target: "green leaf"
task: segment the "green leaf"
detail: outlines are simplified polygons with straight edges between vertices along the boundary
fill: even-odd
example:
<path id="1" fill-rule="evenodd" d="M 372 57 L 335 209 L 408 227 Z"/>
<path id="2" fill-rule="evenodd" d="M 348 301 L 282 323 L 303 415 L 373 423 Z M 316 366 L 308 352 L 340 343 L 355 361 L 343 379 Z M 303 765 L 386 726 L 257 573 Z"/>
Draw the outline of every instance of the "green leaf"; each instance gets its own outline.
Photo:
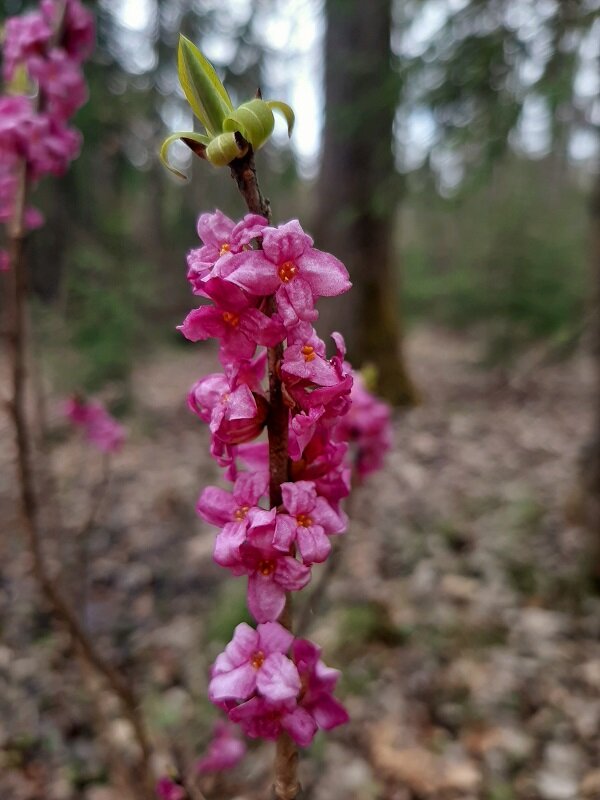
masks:
<path id="1" fill-rule="evenodd" d="M 286 121 L 288 129 L 288 136 L 291 137 L 295 122 L 295 115 L 293 109 L 288 104 L 281 101 L 271 100 L 272 101 L 265 101 L 271 110 L 280 112 Z"/>
<path id="2" fill-rule="evenodd" d="M 244 155 L 247 151 L 247 146 L 241 146 L 239 145 L 234 132 L 226 132 L 212 139 L 205 152 L 205 156 L 208 161 L 215 166 L 226 166 L 232 161 Z"/>
<path id="3" fill-rule="evenodd" d="M 223 129 L 230 132 L 239 131 L 242 135 L 252 146 L 254 150 L 258 150 L 270 137 L 274 128 L 274 119 L 273 114 L 266 102 L 260 99 L 254 99 L 241 105 L 234 111 L 227 116 L 223 122 Z"/>
<path id="4" fill-rule="evenodd" d="M 161 147 L 159 155 L 161 161 L 167 169 L 169 169 L 172 173 L 185 180 L 186 176 L 178 170 L 170 165 L 168 161 L 167 154 L 168 148 L 174 141 L 188 139 L 205 146 L 209 145 L 211 140 L 208 136 L 194 132 L 179 131 L 168 136 L 164 141 Z"/>
<path id="5" fill-rule="evenodd" d="M 194 44 L 184 36 L 180 35 L 178 54 L 178 71 L 179 79 L 185 95 L 192 109 L 208 133 L 213 136 L 221 133 L 223 120 L 233 109 L 229 96 L 213 67 Z"/>

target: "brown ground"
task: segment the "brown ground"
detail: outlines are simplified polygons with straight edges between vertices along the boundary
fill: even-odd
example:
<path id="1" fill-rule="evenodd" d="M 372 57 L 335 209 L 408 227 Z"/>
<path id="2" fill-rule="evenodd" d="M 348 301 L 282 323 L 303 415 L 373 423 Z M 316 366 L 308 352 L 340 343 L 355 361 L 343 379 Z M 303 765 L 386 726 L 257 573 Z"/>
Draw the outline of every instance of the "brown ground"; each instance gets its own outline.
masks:
<path id="1" fill-rule="evenodd" d="M 341 689 L 353 723 L 317 742 L 302 763 L 303 782 L 314 800 L 441 798 L 480 798 L 487 800 L 600 798 L 600 602 L 586 582 L 586 542 L 576 523 L 575 463 L 589 428 L 591 382 L 585 358 L 550 364 L 543 353 L 528 356 L 514 369 L 510 383 L 479 367 L 476 343 L 440 331 L 415 333 L 410 343 L 411 364 L 425 401 L 419 409 L 396 419 L 396 446 L 387 468 L 354 498 L 354 525 L 344 541 L 340 567 L 310 635 L 324 647 L 326 661 L 345 672 Z M 62 584 L 78 595 L 89 631 L 111 657 L 134 677 L 161 754 L 202 752 L 212 713 L 205 699 L 207 668 L 243 612 L 243 585 L 211 564 L 212 532 L 194 515 L 198 490 L 216 476 L 207 454 L 207 432 L 184 408 L 188 385 L 211 366 L 210 351 L 163 351 L 134 374 L 136 404 L 127 445 L 114 461 L 108 493 L 86 547 L 76 538 L 102 465 L 51 411 L 52 450 L 67 533 L 49 524 L 47 552 L 62 572 Z M 29 564 L 17 531 L 9 430 L 3 418 L 0 487 L 0 799 L 5 800 L 117 800 L 105 771 L 105 749 L 93 743 L 94 703 L 62 633 L 56 633 L 29 577 Z M 206 786 L 207 798 L 265 798 L 271 748 L 258 746 L 221 788 Z M 101 695 L 105 739 L 126 759 L 132 746 L 128 730 L 109 696 Z"/>

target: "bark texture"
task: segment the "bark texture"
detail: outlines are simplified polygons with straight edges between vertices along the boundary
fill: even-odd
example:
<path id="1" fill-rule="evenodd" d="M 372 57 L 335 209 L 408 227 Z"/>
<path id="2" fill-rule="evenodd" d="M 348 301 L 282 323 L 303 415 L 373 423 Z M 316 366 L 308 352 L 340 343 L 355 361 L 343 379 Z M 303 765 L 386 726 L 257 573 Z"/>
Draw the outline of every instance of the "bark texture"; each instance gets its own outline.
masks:
<path id="1" fill-rule="evenodd" d="M 394 405 L 412 405 L 416 399 L 416 393 L 406 367 L 403 355 L 399 289 L 398 262 L 393 251 L 394 228 L 400 194 L 400 179 L 395 169 L 393 150 L 393 123 L 399 95 L 399 77 L 392 67 L 390 46 L 391 24 L 391 0 L 326 0 L 327 28 L 325 44 L 325 123 L 323 157 L 318 187 L 317 214 L 314 226 L 317 247 L 333 252 L 347 265 L 353 284 L 353 291 L 335 301 L 335 318 L 327 305 L 323 313 L 324 329 L 342 329 L 347 342 L 351 361 L 357 368 L 371 362 L 377 369 L 377 391 Z"/>

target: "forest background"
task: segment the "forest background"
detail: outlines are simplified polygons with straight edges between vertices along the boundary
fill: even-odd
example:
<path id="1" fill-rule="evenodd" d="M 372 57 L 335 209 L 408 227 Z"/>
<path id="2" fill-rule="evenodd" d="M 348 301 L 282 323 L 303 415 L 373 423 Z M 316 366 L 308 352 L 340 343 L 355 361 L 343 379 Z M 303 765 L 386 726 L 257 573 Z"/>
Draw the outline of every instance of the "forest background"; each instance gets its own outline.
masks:
<path id="1" fill-rule="evenodd" d="M 216 360 L 211 344 L 190 346 L 175 329 L 191 306 L 184 254 L 197 245 L 197 214 L 218 207 L 236 219 L 244 212 L 229 179 L 176 143 L 170 157 L 190 178 L 182 183 L 165 170 L 156 156 L 164 136 L 193 122 L 177 82 L 175 53 L 180 30 L 197 43 L 216 66 L 235 102 L 256 92 L 291 103 L 298 121 L 290 142 L 283 123 L 258 158 L 260 177 L 278 223 L 297 216 L 321 247 L 345 261 L 354 284 L 353 297 L 324 303 L 324 329 L 342 329 L 354 364 L 363 366 L 395 409 L 396 442 L 385 471 L 357 496 L 349 549 L 325 605 L 319 632 L 329 662 L 348 670 L 342 690 L 354 721 L 326 750 L 317 742 L 302 773 L 315 798 L 460 798 L 561 800 L 600 796 L 597 756 L 600 739 L 599 557 L 600 525 L 600 325 L 597 312 L 600 281 L 600 2 L 593 0 L 103 0 L 90 4 L 97 18 L 97 49 L 86 69 L 90 98 L 75 120 L 84 137 L 82 153 L 63 179 L 45 181 L 32 198 L 48 222 L 29 239 L 34 353 L 42 372 L 33 372 L 40 438 L 45 438 L 70 539 L 45 541 L 51 563 L 60 565 L 88 627 L 109 656 L 138 680 L 152 734 L 177 745 L 188 762 L 208 740 L 212 714 L 203 700 L 208 666 L 243 613 L 244 600 L 222 585 L 211 560 L 212 534 L 193 512 L 199 488 L 215 479 L 205 456 L 206 435 L 185 410 L 185 390 Z M 18 542 L 2 536 L 0 600 L 0 786 L 7 797 L 106 800 L 110 785 L 67 645 L 42 608 Z M 112 464 L 106 487 L 101 462 L 70 432 L 60 408 L 73 391 L 100 397 L 128 429 L 127 443 Z M 3 532 L 17 524 L 12 454 L 4 447 L 0 457 L 0 521 Z M 227 795 L 257 796 L 269 763 L 253 750 L 250 770 L 235 775 Z M 102 502 L 86 542 L 75 540 L 101 488 Z M 28 4 L 3 0 L 0 21 Z M 123 730 L 115 728 L 108 737 L 123 745 Z"/>

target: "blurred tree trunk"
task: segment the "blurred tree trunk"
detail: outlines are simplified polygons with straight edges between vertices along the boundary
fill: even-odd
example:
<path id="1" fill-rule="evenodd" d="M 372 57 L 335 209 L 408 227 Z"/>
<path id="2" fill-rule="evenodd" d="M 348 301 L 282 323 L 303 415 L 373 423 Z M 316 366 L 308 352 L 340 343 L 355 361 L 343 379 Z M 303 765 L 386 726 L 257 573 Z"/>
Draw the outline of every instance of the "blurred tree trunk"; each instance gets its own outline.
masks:
<path id="1" fill-rule="evenodd" d="M 352 292 L 335 302 L 336 315 L 334 326 L 343 330 L 352 362 L 358 367 L 370 363 L 377 368 L 377 391 L 394 405 L 412 405 L 417 396 L 404 363 L 396 259 L 393 252 L 394 228 L 399 197 L 400 179 L 395 168 L 392 146 L 393 122 L 399 95 L 399 78 L 392 68 L 390 46 L 391 20 L 391 0 L 326 0 L 327 28 L 325 44 L 325 97 L 326 103 L 323 158 L 318 188 L 317 215 L 315 227 L 317 246 L 335 253 L 348 267 L 354 287 Z M 333 319 L 326 305 L 324 318 Z"/>

